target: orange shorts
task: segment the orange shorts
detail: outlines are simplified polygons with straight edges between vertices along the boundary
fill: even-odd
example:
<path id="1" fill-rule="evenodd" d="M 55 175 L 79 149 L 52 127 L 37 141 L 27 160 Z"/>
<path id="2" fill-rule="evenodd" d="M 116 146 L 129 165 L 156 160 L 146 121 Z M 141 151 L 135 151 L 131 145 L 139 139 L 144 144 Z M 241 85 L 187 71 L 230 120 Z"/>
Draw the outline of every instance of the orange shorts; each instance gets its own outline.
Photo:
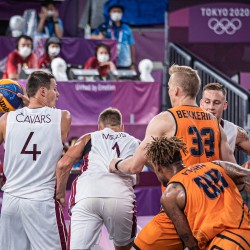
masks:
<path id="1" fill-rule="evenodd" d="M 250 249 L 250 228 L 249 230 L 239 229 L 227 229 L 229 230 L 225 230 L 219 234 L 214 238 L 206 249 L 209 250 L 225 250 L 223 249 L 230 250 L 239 250 L 246 249 L 244 250 Z"/>
<path id="2" fill-rule="evenodd" d="M 134 244 L 134 248 L 139 250 L 166 250 L 164 249 L 173 250 L 180 250 L 184 249 L 182 242 L 179 237 L 172 222 L 164 212 L 161 212 L 154 217 L 140 232 L 136 238 Z"/>

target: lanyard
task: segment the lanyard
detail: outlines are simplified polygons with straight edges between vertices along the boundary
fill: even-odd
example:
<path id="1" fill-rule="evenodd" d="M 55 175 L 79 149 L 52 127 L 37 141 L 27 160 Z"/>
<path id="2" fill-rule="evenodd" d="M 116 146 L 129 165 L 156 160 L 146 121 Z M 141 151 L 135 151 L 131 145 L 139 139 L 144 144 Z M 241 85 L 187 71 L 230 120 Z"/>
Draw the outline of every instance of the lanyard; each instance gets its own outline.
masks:
<path id="1" fill-rule="evenodd" d="M 110 28 L 111 36 L 112 39 L 116 39 L 114 35 L 114 30 L 113 25 L 111 19 L 109 23 Z M 121 24 L 119 32 L 118 41 L 118 43 L 121 43 L 122 41 L 123 32 L 122 28 L 122 24 Z"/>

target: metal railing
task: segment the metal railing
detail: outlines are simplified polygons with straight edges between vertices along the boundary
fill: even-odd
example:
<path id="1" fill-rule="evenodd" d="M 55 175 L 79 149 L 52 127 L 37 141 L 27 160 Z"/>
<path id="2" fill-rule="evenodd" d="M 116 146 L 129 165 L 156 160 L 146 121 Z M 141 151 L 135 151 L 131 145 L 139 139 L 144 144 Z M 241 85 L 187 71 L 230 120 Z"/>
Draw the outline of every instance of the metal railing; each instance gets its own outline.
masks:
<path id="1" fill-rule="evenodd" d="M 210 67 L 196 57 L 190 54 L 184 50 L 174 44 L 170 43 L 168 47 L 168 58 L 167 65 L 177 64 L 189 66 L 198 71 L 201 79 L 202 84 L 201 89 L 198 95 L 197 99 L 198 103 L 201 98 L 202 89 L 207 83 L 218 82 L 222 84 L 227 88 L 228 94 L 227 93 L 228 106 L 227 110 L 225 110 L 223 114 L 223 118 L 232 122 L 248 131 L 249 131 L 249 124 L 248 119 L 250 116 L 250 111 L 249 107 L 250 101 L 250 93 L 239 86 L 233 82 L 228 78 Z M 247 155 L 242 152 L 237 152 L 235 155 L 238 163 L 244 163 L 247 159 Z"/>

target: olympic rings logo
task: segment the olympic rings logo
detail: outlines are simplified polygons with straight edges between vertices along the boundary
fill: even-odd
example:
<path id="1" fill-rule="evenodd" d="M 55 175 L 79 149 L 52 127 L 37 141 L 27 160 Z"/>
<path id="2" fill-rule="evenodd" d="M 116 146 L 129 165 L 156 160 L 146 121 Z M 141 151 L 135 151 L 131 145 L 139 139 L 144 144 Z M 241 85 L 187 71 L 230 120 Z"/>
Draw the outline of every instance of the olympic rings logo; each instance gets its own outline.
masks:
<path id="1" fill-rule="evenodd" d="M 215 18 L 210 18 L 208 22 L 208 27 L 212 30 L 218 35 L 221 35 L 225 33 L 229 35 L 231 35 L 235 34 L 237 30 L 238 30 L 242 27 L 242 23 L 241 22 L 238 18 L 234 18 L 230 20 L 226 18 L 223 18 L 219 20 Z"/>

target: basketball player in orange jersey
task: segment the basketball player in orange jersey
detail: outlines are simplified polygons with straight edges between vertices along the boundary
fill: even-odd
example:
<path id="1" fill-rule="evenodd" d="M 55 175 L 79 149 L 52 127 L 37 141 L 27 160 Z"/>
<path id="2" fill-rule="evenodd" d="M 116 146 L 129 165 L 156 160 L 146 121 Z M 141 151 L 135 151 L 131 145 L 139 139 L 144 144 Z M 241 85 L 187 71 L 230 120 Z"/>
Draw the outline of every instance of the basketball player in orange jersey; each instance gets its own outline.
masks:
<path id="1" fill-rule="evenodd" d="M 119 158 L 111 161 L 110 168 L 110 172 L 139 173 L 147 162 L 145 146 L 152 141 L 152 136 L 157 137 L 163 136 L 170 137 L 175 135 L 182 138 L 187 144 L 188 152 L 186 155 L 182 154 L 184 165 L 190 165 L 202 162 L 206 162 L 220 159 L 225 161 L 236 162 L 233 154 L 227 142 L 226 136 L 223 130 L 219 125 L 217 119 L 211 114 L 199 107 L 196 102 L 196 97 L 199 91 L 201 83 L 197 72 L 191 68 L 186 66 L 173 65 L 169 70 L 170 78 L 168 83 L 170 100 L 173 107 L 167 111 L 159 114 L 151 120 L 147 128 L 145 137 L 133 157 L 124 160 Z M 135 249 L 150 250 L 159 250 L 163 249 L 174 250 L 182 249 L 182 243 L 177 233 L 171 220 L 167 217 L 165 213 L 160 212 L 144 227 L 135 240 L 134 245 Z"/>
<path id="2" fill-rule="evenodd" d="M 62 143 L 66 140 L 71 122 L 71 118 L 68 111 L 64 111 L 54 108 L 59 95 L 54 77 L 50 74 L 40 71 L 36 71 L 30 75 L 26 87 L 29 100 L 29 106 L 4 114 L 0 119 L 0 143 L 5 142 L 5 150 L 3 171 L 6 180 L 2 188 L 4 192 L 1 214 L 0 229 L 0 249 L 18 250 L 37 249 L 61 249 L 66 250 L 66 228 L 64 222 L 63 216 L 58 203 L 55 199 L 56 173 L 55 175 L 56 163 L 60 158 L 63 147 Z"/>
<path id="3" fill-rule="evenodd" d="M 245 186 L 246 190 L 250 191 L 250 170 L 245 169 L 238 165 L 232 163 L 219 161 L 210 162 L 188 166 L 183 164 L 180 152 L 186 150 L 185 144 L 180 138 L 176 137 L 168 138 L 164 137 L 153 138 L 153 140 L 147 147 L 147 158 L 153 165 L 154 171 L 161 182 L 167 188 L 162 195 L 161 201 L 163 208 L 173 222 L 177 232 L 184 244 L 188 249 L 197 250 L 224 249 L 229 250 L 246 249 L 250 249 L 250 216 L 248 208 L 244 204 L 240 194 L 234 182 L 237 182 L 236 176 L 241 176 L 241 180 L 249 183 Z M 166 245 L 165 249 L 169 249 Z"/>

